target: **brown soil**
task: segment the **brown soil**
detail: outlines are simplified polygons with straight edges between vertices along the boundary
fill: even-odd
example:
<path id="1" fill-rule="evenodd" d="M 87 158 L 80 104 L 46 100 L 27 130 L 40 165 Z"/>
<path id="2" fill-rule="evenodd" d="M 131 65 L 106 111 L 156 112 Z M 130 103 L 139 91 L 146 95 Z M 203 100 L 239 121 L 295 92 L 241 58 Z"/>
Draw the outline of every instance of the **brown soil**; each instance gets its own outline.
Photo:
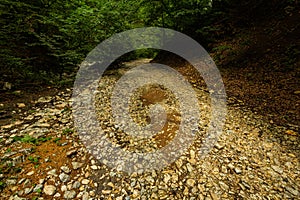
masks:
<path id="1" fill-rule="evenodd" d="M 12 122 L 17 120 L 21 118 L 22 113 L 31 110 L 35 102 L 39 97 L 52 96 L 53 96 L 58 93 L 59 89 L 51 86 L 43 85 L 38 86 L 34 85 L 35 86 L 24 86 L 23 88 L 19 88 L 10 90 L 0 90 L 0 126 L 9 124 Z M 17 103 L 22 103 L 26 104 L 24 108 L 18 108 Z"/>
<path id="2" fill-rule="evenodd" d="M 167 115 L 166 122 L 160 134 L 156 134 L 153 136 L 155 143 L 159 146 L 157 147 L 161 148 L 167 145 L 176 135 L 176 131 L 178 130 L 180 122 L 180 114 L 174 111 L 172 112 L 168 112 Z M 157 103 L 161 103 L 169 97 L 167 92 L 161 88 L 157 87 L 152 87 L 152 88 L 146 91 L 141 95 L 141 99 L 145 107 L 146 106 L 153 105 Z"/>
<path id="3" fill-rule="evenodd" d="M 228 104 L 251 110 L 263 116 L 269 121 L 295 130 L 299 133 L 300 121 L 300 111 L 299 107 L 300 103 L 300 30 L 300 13 L 298 9 L 295 9 L 279 16 L 261 21 L 248 28 L 235 28 L 233 36 L 226 36 L 220 40 L 210 44 L 211 51 L 211 55 L 220 71 L 224 83 L 228 98 Z M 153 61 L 171 66 L 184 75 L 193 84 L 206 90 L 206 86 L 200 74 L 191 66 L 186 62 L 174 55 L 167 54 L 163 53 Z"/>

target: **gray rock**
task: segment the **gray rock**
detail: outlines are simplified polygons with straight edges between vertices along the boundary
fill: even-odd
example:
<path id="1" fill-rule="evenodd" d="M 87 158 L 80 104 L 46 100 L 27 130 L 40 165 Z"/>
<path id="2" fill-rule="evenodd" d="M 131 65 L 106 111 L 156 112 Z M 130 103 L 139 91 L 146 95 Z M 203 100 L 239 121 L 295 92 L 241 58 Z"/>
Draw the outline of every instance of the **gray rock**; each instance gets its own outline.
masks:
<path id="1" fill-rule="evenodd" d="M 75 181 L 72 186 L 73 189 L 76 189 L 80 187 L 81 185 L 82 184 L 78 181 Z"/>
<path id="2" fill-rule="evenodd" d="M 80 182 L 84 185 L 87 185 L 90 181 L 91 180 L 85 179 L 84 179 Z"/>
<path id="3" fill-rule="evenodd" d="M 83 163 L 77 162 L 72 162 L 72 166 L 74 170 L 81 168 L 83 165 Z"/>
<path id="4" fill-rule="evenodd" d="M 273 165 L 270 167 L 276 172 L 280 174 L 282 174 L 283 173 L 283 169 L 277 166 Z"/>
<path id="5" fill-rule="evenodd" d="M 82 200 L 89 200 L 89 193 L 88 192 L 84 192 L 82 196 Z"/>
<path id="6" fill-rule="evenodd" d="M 295 189 L 291 187 L 286 186 L 285 188 L 287 191 L 295 196 L 298 196 L 299 195 L 299 191 L 298 191 Z"/>
<path id="7" fill-rule="evenodd" d="M 56 191 L 56 187 L 53 185 L 45 185 L 43 191 L 46 195 L 50 195 L 50 196 L 54 195 Z"/>
<path id="8" fill-rule="evenodd" d="M 37 101 L 37 103 L 47 103 L 51 102 L 52 98 L 51 96 L 46 96 L 48 97 L 40 97 Z"/>
<path id="9" fill-rule="evenodd" d="M 25 188 L 24 190 L 24 193 L 27 194 L 31 193 L 33 191 L 33 187 L 29 188 Z"/>
<path id="10" fill-rule="evenodd" d="M 241 174 L 242 172 L 242 170 L 240 168 L 236 167 L 235 166 L 234 170 L 236 174 Z"/>
<path id="11" fill-rule="evenodd" d="M 14 196 L 13 196 L 12 200 L 26 200 L 28 199 L 20 197 L 16 195 Z"/>
<path id="12" fill-rule="evenodd" d="M 31 186 L 31 180 L 30 179 L 26 179 L 23 185 L 24 187 L 28 187 Z"/>
<path id="13" fill-rule="evenodd" d="M 56 171 L 56 169 L 53 169 L 47 172 L 48 175 L 57 176 Z"/>
<path id="14" fill-rule="evenodd" d="M 67 173 L 67 174 L 71 172 L 72 171 L 68 168 L 70 167 L 64 166 L 62 166 L 61 169 L 63 172 Z"/>
<path id="15" fill-rule="evenodd" d="M 61 173 L 59 176 L 60 180 L 64 183 L 70 180 L 70 176 L 64 173 Z"/>
<path id="16" fill-rule="evenodd" d="M 69 191 L 66 191 L 64 194 L 64 198 L 67 199 L 71 199 L 75 198 L 76 194 L 77 193 L 73 190 Z"/>
<path id="17" fill-rule="evenodd" d="M 38 184 L 34 187 L 33 192 L 37 192 L 43 188 L 43 185 L 42 184 Z"/>
<path id="18" fill-rule="evenodd" d="M 8 179 L 7 178 L 6 183 L 8 186 L 16 185 L 17 181 L 16 179 Z"/>
<path id="19" fill-rule="evenodd" d="M 220 150 L 224 148 L 224 145 L 222 144 L 216 143 L 215 145 L 216 149 Z"/>

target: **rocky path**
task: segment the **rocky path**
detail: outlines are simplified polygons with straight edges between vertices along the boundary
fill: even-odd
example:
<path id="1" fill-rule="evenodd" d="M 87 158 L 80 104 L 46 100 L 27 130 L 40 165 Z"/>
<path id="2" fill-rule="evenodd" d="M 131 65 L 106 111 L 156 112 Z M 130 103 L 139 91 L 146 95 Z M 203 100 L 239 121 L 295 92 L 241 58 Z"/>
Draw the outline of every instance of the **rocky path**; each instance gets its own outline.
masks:
<path id="1" fill-rule="evenodd" d="M 201 122 L 199 126 L 198 140 L 180 157 L 173 163 L 162 170 L 153 170 L 145 173 L 135 172 L 130 175 L 100 163 L 90 155 L 80 141 L 72 120 L 71 101 L 72 90 L 61 91 L 55 96 L 42 97 L 36 100 L 35 105 L 28 111 L 22 114 L 22 119 L 1 127 L 0 138 L 1 151 L 0 180 L 1 199 L 110 199 L 115 200 L 146 199 L 186 199 L 190 200 L 207 199 L 300 199 L 300 144 L 297 133 L 284 127 L 277 126 L 267 121 L 262 117 L 235 104 L 228 107 L 228 114 L 225 126 L 222 134 L 212 150 L 204 159 L 199 158 L 197 151 L 201 143 L 201 138 L 207 127 L 210 106 L 208 94 L 201 89 L 197 89 L 197 95 L 201 111 Z M 111 91 L 113 85 L 122 74 L 128 69 L 139 63 L 129 64 L 115 72 L 109 73 L 101 80 L 96 97 L 98 104 L 96 108 L 102 121 L 101 125 L 112 142 L 122 146 L 128 151 L 148 151 L 162 147 L 174 137 L 174 131 L 171 127 L 175 128 L 179 118 L 176 109 L 171 110 L 172 115 L 168 115 L 168 126 L 164 128 L 165 132 L 155 136 L 146 144 L 126 136 L 121 132 L 117 132 L 109 121 L 109 107 L 104 108 L 110 98 L 105 98 Z M 137 118 L 140 123 L 147 123 L 146 113 L 141 109 L 153 103 L 161 103 L 168 107 L 172 106 L 171 95 L 161 88 L 153 87 L 147 87 L 137 92 L 139 94 L 133 97 L 134 103 L 133 109 L 137 111 L 133 116 Z"/>

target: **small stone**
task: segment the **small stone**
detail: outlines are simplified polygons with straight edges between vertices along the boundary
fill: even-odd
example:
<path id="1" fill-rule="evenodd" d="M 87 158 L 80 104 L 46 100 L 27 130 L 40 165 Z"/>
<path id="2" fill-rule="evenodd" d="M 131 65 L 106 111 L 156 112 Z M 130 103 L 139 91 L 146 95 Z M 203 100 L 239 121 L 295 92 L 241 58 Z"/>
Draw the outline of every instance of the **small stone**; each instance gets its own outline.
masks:
<path id="1" fill-rule="evenodd" d="M 80 182 L 84 185 L 85 185 L 89 184 L 90 180 L 86 179 L 84 179 Z"/>
<path id="2" fill-rule="evenodd" d="M 24 194 L 24 190 L 20 190 L 17 192 L 19 196 L 23 196 Z M 17 187 L 17 189 L 18 189 L 18 188 Z"/>
<path id="3" fill-rule="evenodd" d="M 11 124 L 7 125 L 1 126 L 2 129 L 9 129 L 13 127 L 14 125 L 15 124 Z"/>
<path id="4" fill-rule="evenodd" d="M 219 199 L 215 193 L 211 191 L 210 190 L 210 195 L 212 199 L 213 200 L 219 200 Z"/>
<path id="5" fill-rule="evenodd" d="M 17 180 L 15 179 L 8 179 L 7 181 L 6 179 L 6 184 L 9 186 L 15 185 L 17 182 Z"/>
<path id="6" fill-rule="evenodd" d="M 79 189 L 81 191 L 85 190 L 85 186 L 83 185 L 81 185 Z"/>
<path id="7" fill-rule="evenodd" d="M 43 188 L 43 185 L 42 184 L 38 184 L 34 187 L 33 192 L 37 192 Z"/>
<path id="8" fill-rule="evenodd" d="M 154 177 L 148 176 L 146 177 L 146 181 L 150 183 L 154 183 L 156 181 L 152 178 Z"/>
<path id="9" fill-rule="evenodd" d="M 172 177 L 168 174 L 164 174 L 164 182 L 167 183 L 168 183 L 168 182 L 171 178 Z"/>
<path id="10" fill-rule="evenodd" d="M 47 172 L 48 175 L 57 176 L 56 171 L 56 169 L 53 169 Z"/>
<path id="11" fill-rule="evenodd" d="M 59 175 L 59 177 L 62 182 L 66 182 L 70 180 L 70 176 L 64 173 L 63 173 Z"/>
<path id="12" fill-rule="evenodd" d="M 223 182 L 221 180 L 219 183 L 221 188 L 226 191 L 230 190 L 229 189 L 229 186 Z"/>
<path id="13" fill-rule="evenodd" d="M 117 197 L 116 196 L 116 200 L 123 200 L 123 197 L 121 196 Z M 151 199 L 154 199 L 152 197 L 151 195 Z"/>
<path id="14" fill-rule="evenodd" d="M 285 188 L 287 191 L 295 196 L 298 196 L 299 194 L 300 193 L 296 190 L 290 187 L 286 186 Z"/>
<path id="15" fill-rule="evenodd" d="M 195 151 L 194 150 L 190 150 L 190 157 L 191 159 L 195 159 Z"/>
<path id="16" fill-rule="evenodd" d="M 131 187 L 135 187 L 136 183 L 136 181 L 137 180 L 133 179 L 130 185 Z"/>
<path id="17" fill-rule="evenodd" d="M 64 198 L 67 199 L 74 199 L 76 195 L 76 192 L 73 190 L 69 191 L 66 191 L 64 194 Z"/>
<path id="18" fill-rule="evenodd" d="M 68 168 L 70 167 L 64 166 L 62 166 L 61 169 L 63 172 L 67 173 L 67 174 L 71 172 L 72 171 Z"/>
<path id="19" fill-rule="evenodd" d="M 194 187 L 195 182 L 196 181 L 192 179 L 188 179 L 187 182 L 186 182 L 189 187 Z"/>
<path id="20" fill-rule="evenodd" d="M 57 198 L 61 197 L 61 194 L 57 192 L 57 193 L 52 197 Z"/>
<path id="21" fill-rule="evenodd" d="M 89 193 L 88 192 L 84 192 L 82 196 L 82 200 L 88 200 L 89 198 Z"/>
<path id="22" fill-rule="evenodd" d="M 34 173 L 34 171 L 31 171 L 26 174 L 28 176 L 32 176 Z"/>
<path id="23" fill-rule="evenodd" d="M 227 174 L 228 173 L 227 168 L 226 166 L 222 166 L 221 168 L 221 172 L 225 174 Z"/>
<path id="24" fill-rule="evenodd" d="M 175 163 L 178 169 L 181 168 L 182 164 L 183 164 L 181 159 L 178 159 Z"/>
<path id="25" fill-rule="evenodd" d="M 242 170 L 240 168 L 236 167 L 235 166 L 234 170 L 236 174 L 241 174 L 242 172 Z"/>
<path id="26" fill-rule="evenodd" d="M 287 134 L 293 136 L 297 136 L 297 133 L 295 131 L 291 130 L 287 130 L 286 133 Z"/>
<path id="27" fill-rule="evenodd" d="M 17 107 L 19 108 L 23 108 L 27 106 L 23 103 L 17 103 Z"/>
<path id="28" fill-rule="evenodd" d="M 15 192 L 18 188 L 18 186 L 14 186 L 9 189 L 13 192 Z"/>
<path id="29" fill-rule="evenodd" d="M 27 179 L 23 178 L 19 180 L 18 183 L 19 184 L 21 184 Z"/>
<path id="30" fill-rule="evenodd" d="M 45 97 L 40 97 L 37 101 L 37 103 L 48 103 L 53 99 L 49 96 Z"/>
<path id="31" fill-rule="evenodd" d="M 300 94 L 300 91 L 294 91 L 294 94 Z"/>
<path id="32" fill-rule="evenodd" d="M 81 168 L 83 165 L 83 163 L 77 162 L 72 162 L 72 166 L 74 170 Z"/>
<path id="33" fill-rule="evenodd" d="M 44 190 L 43 188 L 43 192 L 47 195 L 50 195 L 51 196 L 55 194 L 56 188 L 55 186 L 51 185 L 45 185 Z"/>
<path id="34" fill-rule="evenodd" d="M 30 179 L 26 179 L 23 184 L 24 187 L 28 187 L 31 186 L 31 182 Z"/>
<path id="35" fill-rule="evenodd" d="M 13 195 L 13 200 L 28 200 L 26 198 L 22 198 L 17 196 L 16 194 L 14 197 Z"/>
<path id="36" fill-rule="evenodd" d="M 224 148 L 224 145 L 217 143 L 216 142 L 215 147 L 219 150 L 220 150 Z"/>
<path id="37" fill-rule="evenodd" d="M 186 186 L 183 192 L 183 195 L 188 196 L 189 195 L 189 191 L 187 187 Z"/>
<path id="38" fill-rule="evenodd" d="M 48 128 L 52 126 L 48 123 L 36 123 L 35 122 L 34 127 L 43 128 Z"/>
<path id="39" fill-rule="evenodd" d="M 45 181 L 45 179 L 39 179 L 39 184 L 43 184 Z"/>
<path id="40" fill-rule="evenodd" d="M 91 169 L 95 170 L 99 168 L 95 165 L 93 165 L 92 164 Z"/>
<path id="41" fill-rule="evenodd" d="M 95 196 L 95 192 L 94 191 L 90 191 L 89 194 L 92 198 L 93 197 Z"/>
<path id="42" fill-rule="evenodd" d="M 54 106 L 58 109 L 64 109 L 65 108 L 67 104 L 65 103 L 61 103 Z"/>
<path id="43" fill-rule="evenodd" d="M 3 86 L 3 90 L 11 90 L 12 86 L 12 83 L 6 82 L 5 82 Z"/>
<path id="44" fill-rule="evenodd" d="M 77 153 L 77 151 L 78 150 L 75 149 L 71 150 L 66 153 L 67 157 L 71 157 Z"/>
<path id="45" fill-rule="evenodd" d="M 75 181 L 72 186 L 74 190 L 75 189 L 76 189 L 80 187 L 81 185 L 79 181 Z"/>
<path id="46" fill-rule="evenodd" d="M 110 182 L 106 185 L 112 188 L 114 188 L 114 184 L 111 182 Z"/>
<path id="47" fill-rule="evenodd" d="M 228 168 L 233 169 L 234 169 L 234 166 L 231 162 L 229 165 L 228 163 Z"/>
<path id="48" fill-rule="evenodd" d="M 249 189 L 247 190 L 251 189 L 251 186 L 247 183 L 244 181 L 242 181 L 242 185 L 247 189 Z"/>
<path id="49" fill-rule="evenodd" d="M 29 188 L 25 188 L 24 190 L 24 194 L 28 194 L 32 192 L 33 191 L 33 187 Z"/>
<path id="50" fill-rule="evenodd" d="M 277 166 L 272 165 L 271 168 L 276 172 L 280 174 L 284 173 L 283 172 L 283 169 Z"/>
<path id="51" fill-rule="evenodd" d="M 67 191 L 67 186 L 66 185 L 62 185 L 61 188 L 62 193 L 63 192 Z"/>
<path id="52" fill-rule="evenodd" d="M 111 192 L 111 190 L 102 190 L 102 194 L 110 194 Z"/>

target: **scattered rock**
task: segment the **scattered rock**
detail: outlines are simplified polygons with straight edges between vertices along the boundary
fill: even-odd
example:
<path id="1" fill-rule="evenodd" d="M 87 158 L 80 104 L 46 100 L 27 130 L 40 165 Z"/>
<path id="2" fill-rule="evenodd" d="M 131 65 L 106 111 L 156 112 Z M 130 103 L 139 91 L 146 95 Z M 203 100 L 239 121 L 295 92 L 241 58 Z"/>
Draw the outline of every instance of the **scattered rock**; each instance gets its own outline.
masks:
<path id="1" fill-rule="evenodd" d="M 64 173 L 61 173 L 59 176 L 60 180 L 64 183 L 70 180 L 70 176 Z"/>
<path id="2" fill-rule="evenodd" d="M 76 195 L 76 192 L 73 190 L 69 191 L 66 191 L 64 194 L 64 198 L 67 199 L 74 199 Z"/>
<path id="3" fill-rule="evenodd" d="M 69 151 L 65 154 L 69 157 L 71 157 L 77 153 L 77 150 L 75 149 Z"/>
<path id="4" fill-rule="evenodd" d="M 43 186 L 43 184 L 38 184 L 34 187 L 33 192 L 38 192 L 42 190 Z"/>
<path id="5" fill-rule="evenodd" d="M 27 106 L 23 103 L 17 103 L 17 107 L 19 108 L 23 108 Z"/>
<path id="6" fill-rule="evenodd" d="M 291 187 L 286 186 L 285 189 L 290 193 L 295 196 L 298 196 L 299 195 L 299 191 L 298 191 L 295 189 Z"/>
<path id="7" fill-rule="evenodd" d="M 283 172 L 283 169 L 277 166 L 272 165 L 271 168 L 276 172 L 280 174 L 284 173 Z"/>
<path id="8" fill-rule="evenodd" d="M 27 176 L 31 176 L 36 172 L 33 171 L 31 171 L 26 174 Z"/>
<path id="9" fill-rule="evenodd" d="M 54 195 L 56 191 L 56 187 L 53 185 L 45 185 L 43 191 L 46 195 L 50 195 L 50 196 Z"/>
<path id="10" fill-rule="evenodd" d="M 48 96 L 46 97 L 40 97 L 37 101 L 37 103 L 47 103 L 51 102 L 52 98 L 53 97 Z"/>
<path id="11" fill-rule="evenodd" d="M 195 180 L 191 179 L 188 179 L 187 182 L 186 182 L 189 187 L 194 187 L 195 183 Z"/>
<path id="12" fill-rule="evenodd" d="M 74 170 L 76 170 L 82 167 L 83 165 L 83 163 L 77 162 L 72 162 L 72 166 Z"/>
<path id="13" fill-rule="evenodd" d="M 242 170 L 240 168 L 236 167 L 235 166 L 234 170 L 236 174 L 241 174 L 242 172 Z"/>
<path id="14" fill-rule="evenodd" d="M 84 179 L 80 182 L 84 185 L 90 184 L 89 183 L 90 181 L 88 179 Z"/>
<path id="15" fill-rule="evenodd" d="M 62 166 L 61 169 L 62 171 L 68 174 L 72 171 L 68 168 L 70 167 L 64 166 Z"/>

